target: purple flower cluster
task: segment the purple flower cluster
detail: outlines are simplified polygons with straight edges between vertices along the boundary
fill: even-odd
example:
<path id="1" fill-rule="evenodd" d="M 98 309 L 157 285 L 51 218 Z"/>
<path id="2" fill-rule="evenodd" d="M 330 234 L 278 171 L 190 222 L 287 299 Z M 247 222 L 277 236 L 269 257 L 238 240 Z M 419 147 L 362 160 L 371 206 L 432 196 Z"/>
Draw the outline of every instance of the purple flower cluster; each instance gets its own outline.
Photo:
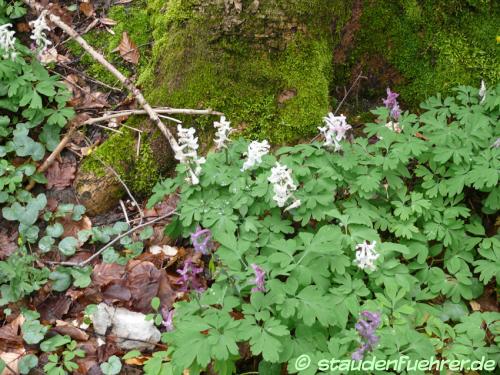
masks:
<path id="1" fill-rule="evenodd" d="M 259 266 L 255 264 L 251 264 L 251 268 L 252 266 L 254 273 L 255 271 L 255 277 L 254 282 L 255 286 L 256 287 L 252 288 L 252 292 L 265 292 L 265 271 Z"/>
<path id="2" fill-rule="evenodd" d="M 174 309 L 170 309 L 170 310 L 166 307 L 165 307 L 161 309 L 161 312 L 163 320 L 162 324 L 168 332 L 172 331 L 174 328 L 173 322 L 173 318 L 175 310 Z"/>
<path id="3" fill-rule="evenodd" d="M 212 234 L 209 229 L 204 229 L 197 227 L 196 231 L 191 234 L 191 241 L 194 247 L 195 251 L 200 252 L 206 255 L 213 244 L 211 244 Z"/>
<path id="4" fill-rule="evenodd" d="M 202 267 L 196 267 L 191 258 L 187 258 L 184 263 L 184 268 L 176 270 L 181 276 L 178 282 L 180 286 L 180 291 L 186 292 L 192 290 L 199 292 L 206 290 L 204 286 L 198 275 L 204 272 Z"/>
<path id="5" fill-rule="evenodd" d="M 399 94 L 390 90 L 390 88 L 387 88 L 387 98 L 383 100 L 384 105 L 388 108 L 390 109 L 390 113 L 391 117 L 395 120 L 398 120 L 401 114 L 401 110 L 397 101 L 397 96 L 398 98 Z"/>
<path id="6" fill-rule="evenodd" d="M 375 335 L 375 331 L 379 326 L 381 322 L 381 318 L 380 313 L 376 312 L 364 311 L 360 314 L 364 318 L 360 318 L 355 327 L 363 342 L 359 348 L 352 354 L 352 360 L 362 360 L 366 352 L 372 350 L 378 342 L 380 338 Z"/>

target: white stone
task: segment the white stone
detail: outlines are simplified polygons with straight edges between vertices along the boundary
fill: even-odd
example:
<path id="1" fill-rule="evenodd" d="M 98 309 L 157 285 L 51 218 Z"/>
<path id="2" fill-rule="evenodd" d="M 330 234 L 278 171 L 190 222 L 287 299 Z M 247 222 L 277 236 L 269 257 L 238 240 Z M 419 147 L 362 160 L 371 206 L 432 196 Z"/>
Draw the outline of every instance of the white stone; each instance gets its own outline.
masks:
<path id="1" fill-rule="evenodd" d="M 124 350 L 129 350 L 136 349 L 141 351 L 155 349 L 155 344 L 160 341 L 161 335 L 160 331 L 155 327 L 152 320 L 146 320 L 146 315 L 128 310 L 124 308 L 109 306 L 105 303 L 100 303 L 97 307 L 97 309 L 91 316 L 95 332 L 103 337 L 108 333 L 114 335 L 117 339 L 117 345 Z"/>

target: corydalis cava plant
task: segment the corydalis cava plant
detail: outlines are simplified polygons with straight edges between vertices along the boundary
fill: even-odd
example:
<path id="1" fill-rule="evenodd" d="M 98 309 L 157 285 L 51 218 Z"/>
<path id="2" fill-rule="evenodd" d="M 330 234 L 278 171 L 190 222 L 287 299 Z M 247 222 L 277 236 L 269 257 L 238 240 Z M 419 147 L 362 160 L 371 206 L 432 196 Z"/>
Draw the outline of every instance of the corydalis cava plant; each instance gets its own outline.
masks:
<path id="1" fill-rule="evenodd" d="M 206 255 L 211 247 L 211 243 L 212 235 L 210 229 L 203 229 L 199 227 L 191 235 L 191 241 L 195 250 L 196 251 Z"/>
<path id="2" fill-rule="evenodd" d="M 370 242 L 366 241 L 357 245 L 356 246 L 355 262 L 359 268 L 364 269 L 372 270 L 372 271 L 376 269 L 375 261 L 379 258 L 380 254 L 375 250 L 376 241 Z"/>
<path id="3" fill-rule="evenodd" d="M 50 29 L 46 21 L 47 11 L 43 10 L 37 19 L 29 23 L 32 28 L 32 34 L 30 37 L 35 43 L 37 52 L 38 51 L 39 55 L 43 53 L 52 43 L 48 38 L 45 32 L 50 30 Z"/>
<path id="4" fill-rule="evenodd" d="M 322 127 L 317 127 L 325 139 L 324 146 L 328 148 L 334 147 L 334 151 L 338 151 L 342 149 L 340 141 L 346 139 L 346 132 L 352 128 L 347 122 L 346 117 L 342 115 L 336 117 L 333 113 L 329 113 L 329 115 L 323 118 L 326 126 Z"/>
<path id="5" fill-rule="evenodd" d="M 15 45 L 16 39 L 14 36 L 16 31 L 10 30 L 13 24 L 8 23 L 0 26 L 0 49 L 2 53 L 2 59 L 9 59 L 14 60 L 17 56 Z"/>
<path id="6" fill-rule="evenodd" d="M 363 311 L 359 320 L 355 325 L 355 327 L 362 341 L 360 346 L 352 355 L 352 360 L 362 360 L 367 352 L 371 351 L 379 341 L 379 337 L 374 334 L 381 322 L 380 315 L 378 312 Z"/>
<path id="7" fill-rule="evenodd" d="M 184 128 L 179 124 L 177 128 L 178 146 L 174 148 L 175 158 L 180 162 L 184 164 L 188 167 L 188 172 L 190 175 L 189 180 L 193 185 L 197 185 L 199 182 L 199 176 L 201 172 L 201 165 L 205 163 L 205 157 L 198 157 L 197 151 L 199 147 L 198 143 L 198 139 L 195 135 L 195 128 Z"/>
<path id="8" fill-rule="evenodd" d="M 297 188 L 293 181 L 292 176 L 292 170 L 285 165 L 281 165 L 278 161 L 276 164 L 271 170 L 271 174 L 268 180 L 273 186 L 274 195 L 273 199 L 279 207 L 284 207 L 289 199 L 293 197 L 293 193 Z M 286 210 L 300 206 L 300 200 L 295 200 Z"/>
<path id="9" fill-rule="evenodd" d="M 255 278 L 253 282 L 255 286 L 256 287 L 252 288 L 252 292 L 264 292 L 266 291 L 265 286 L 265 271 L 259 266 L 255 264 L 251 264 L 251 266 L 255 274 Z"/>
<path id="10" fill-rule="evenodd" d="M 244 171 L 262 163 L 262 157 L 270 152 L 270 146 L 267 140 L 261 142 L 253 141 L 249 144 L 247 152 L 243 155 L 247 157 L 240 171 Z"/>
<path id="11" fill-rule="evenodd" d="M 206 290 L 198 275 L 203 273 L 203 267 L 197 267 L 191 258 L 187 258 L 184 262 L 184 265 L 182 269 L 178 269 L 177 271 L 181 276 L 178 282 L 181 291 L 187 292 L 193 290 L 199 292 Z"/>
<path id="12" fill-rule="evenodd" d="M 220 150 L 224 148 L 228 148 L 226 144 L 229 139 L 228 137 L 233 130 L 230 125 L 231 123 L 230 122 L 226 120 L 225 116 L 221 116 L 220 121 L 218 121 L 214 122 L 214 127 L 217 129 L 216 134 L 214 141 L 217 150 Z"/>

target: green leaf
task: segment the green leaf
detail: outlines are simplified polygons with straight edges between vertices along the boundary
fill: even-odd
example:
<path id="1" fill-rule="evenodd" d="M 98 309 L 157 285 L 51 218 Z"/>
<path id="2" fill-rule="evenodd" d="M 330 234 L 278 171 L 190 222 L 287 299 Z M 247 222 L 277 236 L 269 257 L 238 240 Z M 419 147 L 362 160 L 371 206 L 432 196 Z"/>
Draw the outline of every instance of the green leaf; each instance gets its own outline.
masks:
<path id="1" fill-rule="evenodd" d="M 151 301 L 151 306 L 153 309 L 157 311 L 159 309 L 160 305 L 160 299 L 157 297 L 153 297 Z"/>
<path id="2" fill-rule="evenodd" d="M 53 281 L 52 286 L 54 290 L 59 292 L 66 291 L 71 285 L 72 280 L 71 275 L 65 272 L 57 271 L 58 270 L 54 271 L 49 275 L 49 279 Z"/>
<path id="3" fill-rule="evenodd" d="M 58 348 L 67 344 L 72 341 L 70 337 L 66 335 L 64 336 L 58 334 L 44 341 L 40 344 L 40 349 L 45 352 L 52 352 L 56 350 Z"/>
<path id="4" fill-rule="evenodd" d="M 105 375 L 116 375 L 120 373 L 122 366 L 120 359 L 117 356 L 113 355 L 108 360 L 108 361 L 101 364 L 100 367 L 102 371 Z"/>
<path id="5" fill-rule="evenodd" d="M 31 354 L 26 354 L 28 355 L 25 355 L 19 360 L 18 367 L 21 374 L 27 374 L 29 373 L 31 369 L 35 368 L 38 364 L 38 359 L 35 355 Z"/>
<path id="6" fill-rule="evenodd" d="M 125 360 L 139 357 L 143 354 L 138 350 L 133 350 L 131 351 L 130 351 L 124 355 L 123 355 L 122 359 Z"/>
<path id="7" fill-rule="evenodd" d="M 72 237 L 67 237 L 62 240 L 61 241 L 58 246 L 59 250 L 63 255 L 68 256 L 74 255 L 76 251 L 76 249 L 78 245 L 78 241 L 76 238 Z"/>
<path id="8" fill-rule="evenodd" d="M 42 341 L 48 329 L 48 328 L 40 324 L 39 320 L 26 320 L 21 327 L 23 335 L 23 338 L 26 343 L 30 345 L 37 344 Z"/>

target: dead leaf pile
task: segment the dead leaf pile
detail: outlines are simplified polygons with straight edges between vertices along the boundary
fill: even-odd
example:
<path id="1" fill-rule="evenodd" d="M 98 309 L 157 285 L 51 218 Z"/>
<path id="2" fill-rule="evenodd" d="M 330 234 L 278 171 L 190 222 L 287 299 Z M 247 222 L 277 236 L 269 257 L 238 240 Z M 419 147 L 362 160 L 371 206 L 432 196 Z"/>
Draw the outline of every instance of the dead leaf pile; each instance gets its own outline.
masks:
<path id="1" fill-rule="evenodd" d="M 50 189 L 61 190 L 71 185 L 71 184 L 75 177 L 76 169 L 76 161 L 64 157 L 61 161 L 55 160 L 46 172 L 45 175 L 47 179 L 47 188 Z"/>
<path id="2" fill-rule="evenodd" d="M 158 269 L 152 262 L 137 260 L 130 260 L 126 266 L 122 266 L 115 264 L 100 264 L 95 267 L 92 276 L 93 283 L 100 288 L 104 301 L 110 304 L 117 304 L 135 311 L 145 313 L 151 312 L 151 308 L 150 304 L 153 297 L 159 297 L 163 305 L 171 307 L 174 300 L 174 293 L 170 285 L 165 271 Z"/>

